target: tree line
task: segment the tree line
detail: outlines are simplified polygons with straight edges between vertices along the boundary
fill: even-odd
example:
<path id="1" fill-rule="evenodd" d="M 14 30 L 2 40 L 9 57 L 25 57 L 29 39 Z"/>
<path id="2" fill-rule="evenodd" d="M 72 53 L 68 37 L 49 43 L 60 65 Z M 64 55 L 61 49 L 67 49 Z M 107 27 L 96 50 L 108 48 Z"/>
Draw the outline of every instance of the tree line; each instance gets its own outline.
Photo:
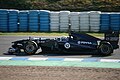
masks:
<path id="1" fill-rule="evenodd" d="M 15 9 L 22 10 L 37 9 L 43 9 L 55 11 L 65 10 L 76 11 L 93 11 L 91 10 L 98 11 L 105 11 L 110 12 L 108 11 L 112 12 L 110 11 L 115 12 L 119 12 L 120 10 L 120 0 L 0 0 L 0 9 Z"/>

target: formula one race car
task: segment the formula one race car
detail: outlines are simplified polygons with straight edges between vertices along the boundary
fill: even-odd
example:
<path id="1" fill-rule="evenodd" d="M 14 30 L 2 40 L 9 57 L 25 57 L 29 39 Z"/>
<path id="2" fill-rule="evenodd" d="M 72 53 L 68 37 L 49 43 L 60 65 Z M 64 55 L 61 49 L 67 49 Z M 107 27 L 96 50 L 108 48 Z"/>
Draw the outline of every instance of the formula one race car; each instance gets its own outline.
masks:
<path id="1" fill-rule="evenodd" d="M 114 50 L 119 48 L 118 41 L 119 43 L 119 32 L 111 32 L 105 33 L 104 39 L 100 39 L 84 33 L 77 33 L 70 31 L 72 32 L 70 32 L 68 37 L 48 38 L 32 38 L 20 40 L 13 42 L 12 42 L 13 44 L 11 48 L 9 48 L 8 52 L 11 54 L 15 53 L 20 54 L 21 54 L 21 51 L 24 51 L 24 54 L 29 54 L 27 55 L 35 54 L 38 49 L 41 49 L 41 52 L 44 53 L 98 53 L 102 55 L 106 55 L 104 56 L 110 55 L 112 54 Z"/>

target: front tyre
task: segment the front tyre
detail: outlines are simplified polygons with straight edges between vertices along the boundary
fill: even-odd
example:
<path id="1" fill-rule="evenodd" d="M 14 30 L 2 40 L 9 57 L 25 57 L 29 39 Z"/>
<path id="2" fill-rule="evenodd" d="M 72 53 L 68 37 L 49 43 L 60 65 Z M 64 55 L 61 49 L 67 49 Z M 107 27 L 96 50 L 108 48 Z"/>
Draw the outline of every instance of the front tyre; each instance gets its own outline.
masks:
<path id="1" fill-rule="evenodd" d="M 113 53 L 113 49 L 111 45 L 107 43 L 102 43 L 104 44 L 101 44 L 99 48 L 99 52 L 104 56 L 108 56 L 112 54 Z"/>
<path id="2" fill-rule="evenodd" d="M 36 42 L 34 41 L 27 41 L 24 45 L 24 52 L 29 55 L 35 54 L 38 48 L 38 46 Z"/>

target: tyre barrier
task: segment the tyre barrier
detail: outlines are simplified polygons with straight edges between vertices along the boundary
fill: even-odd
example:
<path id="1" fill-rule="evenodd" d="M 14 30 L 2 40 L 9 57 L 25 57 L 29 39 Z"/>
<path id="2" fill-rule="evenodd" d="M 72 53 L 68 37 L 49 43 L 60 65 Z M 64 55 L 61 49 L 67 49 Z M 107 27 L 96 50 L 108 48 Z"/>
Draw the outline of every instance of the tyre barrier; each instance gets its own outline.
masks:
<path id="1" fill-rule="evenodd" d="M 79 18 L 79 12 L 71 12 L 69 16 L 70 16 L 70 21 L 71 29 L 78 32 L 80 28 L 79 25 L 79 21 L 80 23 Z"/>
<path id="2" fill-rule="evenodd" d="M 112 31 L 116 31 L 120 30 L 120 13 L 111 13 L 110 16 L 110 28 Z"/>
<path id="3" fill-rule="evenodd" d="M 20 11 L 19 14 L 19 31 L 25 32 L 28 31 L 28 11 Z"/>
<path id="4" fill-rule="evenodd" d="M 101 13 L 100 20 L 101 25 L 100 26 L 100 30 L 101 32 L 105 32 L 109 30 L 110 28 L 110 13 Z"/>
<path id="5" fill-rule="evenodd" d="M 95 11 L 83 12 L 79 12 L 61 11 L 58 12 L 46 10 L 24 10 L 18 11 L 20 10 L 14 10 L 0 9 L 0 31 L 3 32 L 14 32 L 18 31 L 25 32 L 29 31 L 32 32 L 47 32 L 52 31 L 63 32 L 67 32 L 70 27 L 72 31 L 80 32 L 78 31 L 87 32 L 106 32 L 110 30 L 115 31 L 120 31 L 120 13 L 118 12 L 105 12 Z"/>
<path id="6" fill-rule="evenodd" d="M 8 30 L 8 10 L 4 9 L 0 9 L 0 31 L 3 32 L 7 32 Z"/>
<path id="7" fill-rule="evenodd" d="M 40 31 L 45 31 L 46 32 L 50 31 L 50 11 L 46 10 L 40 10 L 40 12 L 38 13 L 40 13 L 39 17 L 40 21 Z"/>
<path id="8" fill-rule="evenodd" d="M 37 32 L 39 28 L 39 23 L 38 25 L 39 21 L 38 23 L 39 10 L 29 10 L 29 26 L 28 30 L 31 32 Z"/>
<path id="9" fill-rule="evenodd" d="M 59 17 L 59 12 L 50 12 L 50 31 L 59 31 L 59 20 L 60 22 Z"/>
<path id="10" fill-rule="evenodd" d="M 80 24 L 79 22 L 80 26 L 80 31 L 83 31 L 88 32 L 89 30 L 89 12 L 80 12 L 79 16 L 80 20 Z"/>
<path id="11" fill-rule="evenodd" d="M 99 32 L 100 28 L 100 16 L 101 12 L 99 11 L 91 11 L 89 16 L 90 18 L 90 32 Z"/>
<path id="12" fill-rule="evenodd" d="M 18 30 L 18 12 L 20 11 L 16 10 L 9 10 L 8 13 L 9 13 L 8 16 L 8 28 L 9 32 L 17 32 Z"/>
<path id="13" fill-rule="evenodd" d="M 60 32 L 64 32 L 68 31 L 69 27 L 69 17 L 70 11 L 60 11 Z"/>

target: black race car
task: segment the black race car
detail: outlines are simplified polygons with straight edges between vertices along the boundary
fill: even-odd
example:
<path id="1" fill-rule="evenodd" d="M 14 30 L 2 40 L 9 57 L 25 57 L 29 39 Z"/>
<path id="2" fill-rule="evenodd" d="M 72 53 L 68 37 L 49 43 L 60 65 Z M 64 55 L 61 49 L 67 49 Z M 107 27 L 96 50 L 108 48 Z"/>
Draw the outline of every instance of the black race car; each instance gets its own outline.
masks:
<path id="1" fill-rule="evenodd" d="M 118 41 L 119 43 L 119 32 L 111 32 L 105 33 L 104 39 L 100 39 L 87 34 L 82 33 L 70 32 L 68 37 L 48 38 L 32 38 L 20 40 L 12 42 L 13 44 L 11 48 L 9 48 L 8 53 L 12 54 L 14 53 L 21 54 L 23 54 L 23 52 L 21 53 L 21 51 L 25 51 L 24 52 L 24 54 L 32 55 L 30 54 L 35 54 L 38 49 L 41 49 L 41 52 L 44 53 L 98 53 L 102 55 L 110 55 L 112 54 L 114 50 L 119 48 Z"/>

